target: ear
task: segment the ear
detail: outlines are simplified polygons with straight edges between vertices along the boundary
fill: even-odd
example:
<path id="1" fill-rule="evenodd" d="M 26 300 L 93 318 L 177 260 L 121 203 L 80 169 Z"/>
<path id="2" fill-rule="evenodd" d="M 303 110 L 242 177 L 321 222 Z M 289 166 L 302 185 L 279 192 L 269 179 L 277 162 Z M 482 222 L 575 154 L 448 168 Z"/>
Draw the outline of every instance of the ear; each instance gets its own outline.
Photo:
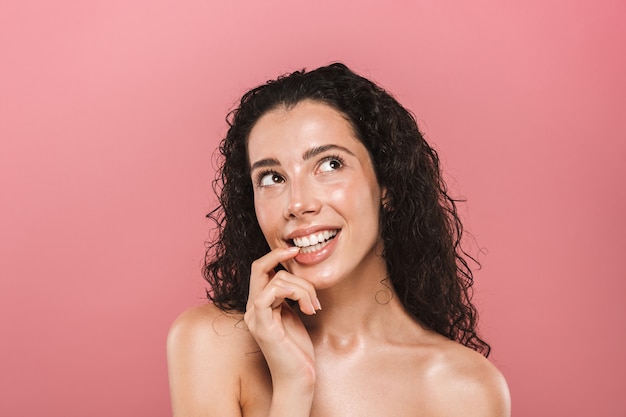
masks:
<path id="1" fill-rule="evenodd" d="M 387 188 L 383 186 L 381 193 L 381 205 L 384 211 L 385 211 L 389 212 L 393 210 L 391 204 L 390 198 L 388 195 Z"/>

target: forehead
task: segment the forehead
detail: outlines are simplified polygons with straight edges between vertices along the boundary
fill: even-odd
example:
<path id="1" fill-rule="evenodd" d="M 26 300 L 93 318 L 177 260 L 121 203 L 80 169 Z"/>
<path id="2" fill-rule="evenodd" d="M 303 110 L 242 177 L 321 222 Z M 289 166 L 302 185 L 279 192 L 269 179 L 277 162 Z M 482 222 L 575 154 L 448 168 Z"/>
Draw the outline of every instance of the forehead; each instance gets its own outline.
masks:
<path id="1" fill-rule="evenodd" d="M 326 104 L 313 101 L 303 101 L 290 108 L 282 106 L 263 115 L 254 125 L 249 135 L 248 142 L 248 158 L 251 163 L 255 159 L 264 157 L 270 154 L 284 154 L 290 151 L 304 152 L 309 148 L 331 144 L 338 145 L 357 150 L 367 151 L 356 135 L 352 126 L 348 119 L 340 112 Z"/>

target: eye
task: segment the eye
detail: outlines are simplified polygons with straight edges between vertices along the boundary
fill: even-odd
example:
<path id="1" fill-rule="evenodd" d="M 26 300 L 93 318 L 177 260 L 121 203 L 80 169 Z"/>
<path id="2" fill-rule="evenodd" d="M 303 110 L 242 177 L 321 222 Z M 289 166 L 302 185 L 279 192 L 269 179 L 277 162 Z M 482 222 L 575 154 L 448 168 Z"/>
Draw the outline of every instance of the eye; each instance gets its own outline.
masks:
<path id="1" fill-rule="evenodd" d="M 331 157 L 324 158 L 320 164 L 319 167 L 319 171 L 324 172 L 329 172 L 334 171 L 340 169 L 343 165 L 343 160 L 337 156 L 329 156 Z"/>
<path id="2" fill-rule="evenodd" d="M 262 187 L 271 186 L 277 184 L 284 183 L 284 178 L 280 175 L 274 172 L 263 172 L 258 177 L 258 185 Z"/>

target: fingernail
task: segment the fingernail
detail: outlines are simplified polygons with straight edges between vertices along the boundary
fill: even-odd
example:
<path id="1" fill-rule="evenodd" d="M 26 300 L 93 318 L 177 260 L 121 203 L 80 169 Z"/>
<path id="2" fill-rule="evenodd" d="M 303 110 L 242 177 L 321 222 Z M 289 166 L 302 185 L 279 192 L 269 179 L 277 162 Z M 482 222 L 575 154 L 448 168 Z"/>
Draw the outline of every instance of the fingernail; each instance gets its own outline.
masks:
<path id="1" fill-rule="evenodd" d="M 321 304 L 319 300 L 319 299 L 316 298 L 314 299 L 315 309 L 319 311 L 320 310 L 322 309 Z"/>
<path id="2" fill-rule="evenodd" d="M 301 249 L 297 246 L 293 246 L 286 249 L 290 252 L 297 252 Z"/>

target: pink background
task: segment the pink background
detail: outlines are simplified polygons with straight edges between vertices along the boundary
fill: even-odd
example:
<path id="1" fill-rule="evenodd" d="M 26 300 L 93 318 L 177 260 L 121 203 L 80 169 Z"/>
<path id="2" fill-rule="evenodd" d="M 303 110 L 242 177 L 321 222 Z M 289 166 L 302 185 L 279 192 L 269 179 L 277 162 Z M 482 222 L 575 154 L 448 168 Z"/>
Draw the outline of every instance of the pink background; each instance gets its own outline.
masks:
<path id="1" fill-rule="evenodd" d="M 48 1 L 0 1 L 0 414 L 20 416 L 166 416 L 170 414 L 164 344 L 171 321 L 187 307 L 204 301 L 200 267 L 209 224 L 203 216 L 213 205 L 211 153 L 225 130 L 224 116 L 244 90 L 280 73 L 341 60 L 385 86 L 415 112 L 427 136 L 439 150 L 454 191 L 470 200 L 461 210 L 479 248 L 484 248 L 476 289 L 484 333 L 493 346 L 493 360 L 507 377 L 513 397 L 513 416 L 626 416 L 626 368 L 624 240 L 626 233 L 626 52 L 626 4 L 622 1 L 391 1 L 328 1 L 72 0 Z"/>

